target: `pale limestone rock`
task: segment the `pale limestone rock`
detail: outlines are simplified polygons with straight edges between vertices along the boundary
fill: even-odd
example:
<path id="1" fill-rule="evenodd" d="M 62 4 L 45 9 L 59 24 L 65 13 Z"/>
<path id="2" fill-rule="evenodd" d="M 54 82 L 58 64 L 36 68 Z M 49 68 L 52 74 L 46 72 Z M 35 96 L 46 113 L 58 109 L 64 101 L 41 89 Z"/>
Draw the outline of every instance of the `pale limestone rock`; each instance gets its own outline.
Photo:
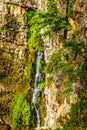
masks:
<path id="1" fill-rule="evenodd" d="M 4 91 L 5 91 L 5 87 L 1 82 L 0 84 L 0 93 Z"/>
<path id="2" fill-rule="evenodd" d="M 75 91 L 80 84 L 76 83 L 73 83 L 72 86 L 74 90 L 74 92 L 72 92 L 68 98 L 69 102 L 68 102 L 66 97 L 63 102 L 61 103 L 63 104 L 58 104 L 58 102 L 56 100 L 56 91 L 54 95 L 54 91 L 55 91 L 57 86 L 60 86 L 61 88 L 62 80 L 61 78 L 60 81 L 56 78 L 55 78 L 57 82 L 57 85 L 55 82 L 54 86 L 45 89 L 46 102 L 47 110 L 47 115 L 45 119 L 45 124 L 47 128 L 51 128 L 53 129 L 57 127 L 57 124 L 59 127 L 59 123 L 57 122 L 56 122 L 58 117 L 67 115 L 67 113 L 69 113 L 71 105 L 71 104 L 76 103 L 77 99 L 78 99 L 78 95 L 75 92 Z M 86 21 L 87 17 L 87 0 L 76 0 L 76 2 L 74 6 L 74 12 L 75 18 L 74 20 L 70 18 L 68 19 L 71 25 L 72 25 L 72 29 L 69 31 L 68 32 L 68 38 L 72 38 L 73 33 L 74 34 L 77 35 L 78 33 L 80 34 L 82 39 L 87 43 L 87 19 Z M 58 47 L 59 49 L 61 46 L 61 44 L 60 44 L 62 40 L 63 34 L 63 32 L 61 32 L 55 35 L 56 39 L 54 39 L 54 38 L 50 40 L 48 39 L 44 39 L 45 45 L 45 61 L 48 62 L 50 58 L 50 57 L 53 53 L 58 51 Z M 61 12 L 65 13 L 66 6 L 66 2 L 63 0 L 64 1 L 60 1 L 59 6 L 58 6 L 60 11 Z M 60 89 L 56 90 L 60 93 L 59 96 L 61 95 L 61 92 L 63 92 L 63 89 L 59 90 Z M 53 125 L 53 126 L 50 125 L 52 121 Z M 56 105 L 56 111 L 55 108 L 55 103 Z M 60 5 L 61 5 L 63 6 L 60 7 Z M 82 30 L 81 28 L 82 26 Z M 59 99 L 61 99 L 60 97 Z M 79 29 L 81 30 L 78 30 Z"/>
<path id="3" fill-rule="evenodd" d="M 7 53 L 16 54 L 15 57 L 15 61 L 19 61 L 20 60 L 24 57 L 24 53 L 26 48 L 26 43 L 27 37 L 25 33 L 26 28 L 27 28 L 25 23 L 27 11 L 29 9 L 45 11 L 46 9 L 46 1 L 44 0 L 0 0 L 0 29 L 6 23 L 5 16 L 9 14 L 13 16 L 18 23 L 18 32 L 16 32 L 16 34 L 12 42 L 8 41 L 10 42 L 3 41 L 5 42 L 2 41 L 5 35 L 6 34 L 2 33 L 3 35 L 0 34 L 0 48 L 5 51 L 7 51 Z M 60 78 L 55 77 L 55 82 L 56 83 L 52 84 L 52 87 L 46 88 L 44 92 L 45 94 L 47 111 L 47 115 L 45 119 L 45 128 L 49 128 L 54 129 L 58 126 L 56 125 L 60 126 L 59 122 L 57 122 L 57 118 L 61 116 L 64 116 L 69 112 L 71 104 L 76 102 L 77 98 L 77 96 L 75 92 L 70 95 L 69 99 L 69 103 L 67 103 L 67 99 L 64 99 L 61 105 L 57 101 L 57 93 L 59 93 L 59 98 L 63 90 L 61 89 L 56 88 L 58 87 L 62 85 L 62 80 L 64 77 L 61 71 L 61 75 Z M 82 26 L 81 35 L 82 39 L 87 43 L 87 5 L 87 0 L 76 0 L 76 2 L 74 6 L 75 20 L 74 22 L 71 18 L 69 18 L 69 22 L 70 22 L 74 29 L 74 30 L 68 31 L 68 38 L 72 37 L 72 35 L 75 31 L 75 29 L 79 27 L 80 26 Z M 59 31 L 52 39 L 44 39 L 45 44 L 44 48 L 46 49 L 44 51 L 45 61 L 48 62 L 51 55 L 59 50 L 58 49 L 58 48 L 62 48 L 61 43 L 63 39 L 63 31 Z M 64 0 L 59 0 L 58 3 L 58 7 L 61 13 L 65 14 L 66 8 L 66 1 Z M 4 87 L 1 83 L 0 85 L 0 90 L 2 89 L 4 92 Z M 76 83 L 74 83 L 73 85 L 74 91 L 76 87 Z M 12 36 L 8 37 L 11 38 L 11 37 Z"/>
<path id="4" fill-rule="evenodd" d="M 24 73 L 25 65 L 24 67 L 22 63 L 26 56 L 25 57 L 26 47 L 27 36 L 25 32 L 25 31 L 27 28 L 26 21 L 25 23 L 26 18 L 26 14 L 27 14 L 26 8 L 24 8 L 14 4 L 15 5 L 8 3 L 6 4 L 4 0 L 0 0 L 0 118 L 7 119 L 5 118 L 10 118 L 10 114 L 8 114 L 9 109 L 9 105 L 12 101 L 12 95 L 15 90 L 16 90 L 16 86 L 19 84 L 17 82 L 19 81 L 21 77 L 19 73 Z M 15 81 L 16 77 L 17 75 L 18 77 L 18 81 Z M 5 114 L 3 115 L 3 117 L 1 113 Z M 0 128 L 1 130 L 1 126 Z"/>
<path id="5" fill-rule="evenodd" d="M 68 104 L 67 103 L 65 98 L 64 102 L 65 103 L 61 105 L 58 109 L 57 114 L 57 118 L 61 116 L 63 117 L 64 116 L 69 113 L 70 109 L 70 105 Z"/>
<path id="6" fill-rule="evenodd" d="M 54 124 L 55 126 L 56 116 L 56 112 L 55 112 L 58 107 L 57 105 L 59 104 L 57 103 L 55 98 L 56 96 L 56 92 L 55 88 L 51 88 L 51 90 L 48 88 L 46 88 L 44 94 L 45 92 L 46 100 L 46 105 L 47 111 L 47 115 L 45 119 L 45 127 L 48 128 L 55 128 Z M 55 110 L 55 111 L 54 112 L 54 110 Z"/>
<path id="7" fill-rule="evenodd" d="M 72 93 L 69 98 L 70 98 L 70 103 L 73 104 L 71 103 L 76 103 L 78 98 L 78 95 L 76 93 Z"/>

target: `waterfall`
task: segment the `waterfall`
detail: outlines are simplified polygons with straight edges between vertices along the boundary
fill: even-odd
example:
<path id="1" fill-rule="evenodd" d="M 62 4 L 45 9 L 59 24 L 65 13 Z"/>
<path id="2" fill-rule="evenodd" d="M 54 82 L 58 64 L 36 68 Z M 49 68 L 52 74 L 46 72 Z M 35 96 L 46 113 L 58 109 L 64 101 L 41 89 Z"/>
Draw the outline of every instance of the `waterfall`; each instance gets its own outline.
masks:
<path id="1" fill-rule="evenodd" d="M 42 52 L 38 51 L 37 53 L 36 66 L 36 71 L 35 78 L 34 89 L 33 93 L 32 102 L 34 105 L 36 114 L 37 118 L 36 116 L 37 122 L 36 126 L 37 124 L 37 128 L 41 127 L 40 126 L 40 120 L 39 109 L 37 105 L 37 94 L 39 91 L 39 87 L 41 82 L 41 78 L 40 65 L 41 60 L 43 55 Z"/>

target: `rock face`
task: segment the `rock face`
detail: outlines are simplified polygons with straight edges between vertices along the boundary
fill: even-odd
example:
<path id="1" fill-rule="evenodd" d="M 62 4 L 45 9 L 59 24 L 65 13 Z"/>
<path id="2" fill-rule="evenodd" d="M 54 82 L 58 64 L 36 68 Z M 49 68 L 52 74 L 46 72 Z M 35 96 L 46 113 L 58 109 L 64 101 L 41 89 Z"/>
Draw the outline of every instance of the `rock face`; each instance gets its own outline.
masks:
<path id="1" fill-rule="evenodd" d="M 74 89 L 73 93 L 68 97 L 68 99 L 62 95 L 62 93 L 64 89 L 62 85 L 62 84 L 64 77 L 63 73 L 60 70 L 60 76 L 59 78 L 55 77 L 55 81 L 50 85 L 52 86 L 46 86 L 49 88 L 46 88 L 44 92 L 46 97 L 46 99 L 47 115 L 45 119 L 45 124 L 46 128 L 56 129 L 57 127 L 61 127 L 59 121 L 58 123 L 58 119 L 60 116 L 62 117 L 66 115 L 70 111 L 70 107 L 72 103 L 75 103 L 78 97 L 75 91 L 76 86 L 78 86 L 77 83 L 73 83 Z M 72 28 L 68 33 L 67 37 L 72 39 L 74 34 L 75 36 L 79 34 L 80 38 L 86 43 L 86 47 L 87 45 L 87 12 L 87 0 L 81 0 L 83 1 L 76 0 L 73 6 L 74 14 L 74 20 L 71 18 L 68 19 L 70 23 L 72 26 Z M 63 39 L 64 33 L 65 32 L 59 31 L 55 36 L 54 38 L 49 41 L 44 41 L 46 42 L 45 47 L 45 61 L 48 62 L 50 57 L 54 52 L 58 51 L 58 48 L 61 48 L 61 43 Z M 65 13 L 66 7 L 66 2 L 63 0 L 64 1 L 59 1 L 59 5 L 58 5 L 60 10 Z M 77 29 L 81 27 L 81 30 L 79 30 Z M 86 87 L 86 82 L 84 83 Z M 49 77 L 49 75 L 46 76 Z"/>
<path id="2" fill-rule="evenodd" d="M 30 10 L 39 10 L 43 11 L 46 10 L 46 0 L 0 0 L 0 118 L 3 118 L 4 120 L 9 117 L 9 111 L 12 95 L 13 92 L 17 90 L 20 85 L 19 81 L 20 82 L 23 82 L 23 75 L 26 69 L 25 64 L 25 59 L 29 56 L 26 56 L 27 48 L 26 44 L 27 40 L 27 34 L 25 33 L 27 28 L 26 22 L 27 16 L 27 11 Z M 51 87 L 47 85 L 48 89 L 47 87 L 44 92 L 46 100 L 46 103 L 47 115 L 45 119 L 45 128 L 49 128 L 54 129 L 58 127 L 58 126 L 61 127 L 58 121 L 57 122 L 58 117 L 66 115 L 69 112 L 70 108 L 70 104 L 76 102 L 77 96 L 75 92 L 75 91 L 72 93 L 68 100 L 61 94 L 63 90 L 63 88 L 61 87 L 64 76 L 62 72 L 60 70 L 60 76 L 59 78 L 55 77 L 55 82 L 52 83 Z M 73 38 L 75 33 L 76 36 L 79 32 L 79 36 L 83 39 L 86 44 L 87 42 L 87 0 L 76 0 L 74 5 L 73 8 L 75 17 L 74 20 L 70 18 L 69 17 L 69 21 L 73 27 L 72 31 L 68 31 L 68 38 Z M 45 39 L 44 38 L 45 46 L 44 54 L 45 58 L 45 61 L 48 62 L 50 57 L 53 53 L 58 51 L 58 48 L 60 48 L 64 33 L 63 31 L 59 31 L 51 40 Z M 65 13 L 66 8 L 66 4 L 65 0 L 61 1 L 59 0 L 58 3 L 59 9 Z M 77 30 L 80 26 L 82 30 Z M 49 77 L 48 73 L 45 77 Z M 76 83 L 73 85 L 76 86 Z M 15 85 L 16 86 L 18 87 L 16 89 Z M 24 87 L 22 86 L 21 90 Z M 9 121 L 8 125 L 11 122 Z"/>
<path id="3" fill-rule="evenodd" d="M 27 20 L 27 12 L 30 10 L 44 10 L 45 6 L 44 7 L 41 3 L 45 4 L 45 1 L 39 0 L 0 0 L 0 117 L 1 121 L 3 118 L 4 122 L 11 125 L 10 118 L 11 119 L 10 111 L 10 107 L 12 102 L 12 94 L 16 91 L 20 90 L 25 92 L 25 91 L 29 92 L 28 91 L 28 84 L 27 86 L 27 90 L 26 90 L 25 85 L 25 75 L 28 62 L 29 60 L 29 63 L 31 59 L 28 59 L 29 55 L 27 50 L 28 50 L 26 43 L 27 41 L 27 35 L 26 31 L 28 27 L 26 24 Z M 3 126 L 3 124 L 4 123 L 0 122 L 0 126 Z M 4 129 L 6 128 L 0 127 L 0 129 Z M 6 120 L 10 119 L 7 123 Z M 29 79 L 27 79 L 28 81 L 26 82 L 29 82 Z"/>
<path id="4" fill-rule="evenodd" d="M 20 87 L 21 85 L 22 84 L 17 82 L 23 82 L 23 77 L 22 73 L 23 73 L 25 69 L 25 65 L 23 63 L 24 60 L 26 56 L 25 57 L 26 49 L 26 45 L 27 37 L 25 31 L 27 27 L 26 24 L 26 8 L 24 8 L 20 6 L 10 3 L 6 3 L 6 1 L 0 1 L 0 119 L 3 119 L 4 121 L 4 125 L 1 121 L 0 124 L 0 129 L 7 129 L 6 120 L 9 120 L 7 123 L 10 128 L 9 124 L 10 125 L 10 105 L 12 100 L 12 95 L 17 89 L 18 84 Z"/>

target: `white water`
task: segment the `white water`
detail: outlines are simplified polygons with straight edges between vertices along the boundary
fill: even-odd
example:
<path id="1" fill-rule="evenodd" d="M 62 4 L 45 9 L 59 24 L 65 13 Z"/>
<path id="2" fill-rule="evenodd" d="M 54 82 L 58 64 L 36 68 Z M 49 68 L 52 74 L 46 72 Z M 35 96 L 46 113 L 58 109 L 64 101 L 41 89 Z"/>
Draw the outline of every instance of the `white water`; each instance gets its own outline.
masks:
<path id="1" fill-rule="evenodd" d="M 35 108 L 36 114 L 37 118 L 36 116 L 37 122 L 36 126 L 37 124 L 37 128 L 41 127 L 40 126 L 40 121 L 39 108 L 37 106 L 37 94 L 39 91 L 39 86 L 41 82 L 41 75 L 40 68 L 40 64 L 42 57 L 43 54 L 39 51 L 37 53 L 36 66 L 36 71 L 35 78 L 34 89 L 33 93 L 32 102 L 33 103 Z"/>

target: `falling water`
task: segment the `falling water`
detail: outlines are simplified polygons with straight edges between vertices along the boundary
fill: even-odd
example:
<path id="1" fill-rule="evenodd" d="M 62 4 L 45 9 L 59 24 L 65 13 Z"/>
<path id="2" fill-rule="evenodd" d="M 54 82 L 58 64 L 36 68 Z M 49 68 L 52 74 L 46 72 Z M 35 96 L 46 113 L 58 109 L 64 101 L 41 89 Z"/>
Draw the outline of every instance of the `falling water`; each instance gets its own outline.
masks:
<path id="1" fill-rule="evenodd" d="M 39 108 L 37 106 L 37 96 L 36 98 L 38 91 L 39 93 L 39 88 L 41 81 L 41 75 L 40 68 L 40 64 L 42 57 L 43 53 L 42 55 L 42 52 L 38 51 L 37 53 L 36 66 L 36 71 L 35 78 L 34 89 L 33 93 L 32 102 L 34 105 L 36 113 L 37 119 L 37 128 L 40 127 L 40 121 Z"/>

